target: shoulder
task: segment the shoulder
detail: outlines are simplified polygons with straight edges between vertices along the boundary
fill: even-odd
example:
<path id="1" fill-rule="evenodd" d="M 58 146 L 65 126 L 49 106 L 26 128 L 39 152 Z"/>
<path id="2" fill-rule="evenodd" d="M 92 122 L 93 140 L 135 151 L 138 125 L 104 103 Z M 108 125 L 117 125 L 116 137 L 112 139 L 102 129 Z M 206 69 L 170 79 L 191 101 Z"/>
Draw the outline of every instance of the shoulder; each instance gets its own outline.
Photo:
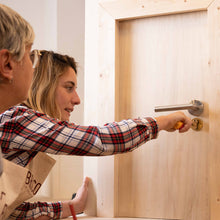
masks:
<path id="1" fill-rule="evenodd" d="M 13 118 L 22 117 L 26 117 L 30 116 L 35 117 L 33 116 L 37 117 L 41 117 L 45 116 L 45 114 L 38 112 L 25 106 L 21 105 L 16 105 L 18 106 L 14 106 L 10 108 L 4 112 L 0 114 L 0 121 L 2 122 L 6 120 L 12 119 Z"/>
<path id="2" fill-rule="evenodd" d="M 18 106 L 14 106 L 10 108 L 4 112 L 3 113 L 3 114 L 8 115 L 18 115 L 29 114 L 44 115 L 45 115 L 45 114 L 38 112 L 25 106 L 21 105 L 16 105 Z"/>

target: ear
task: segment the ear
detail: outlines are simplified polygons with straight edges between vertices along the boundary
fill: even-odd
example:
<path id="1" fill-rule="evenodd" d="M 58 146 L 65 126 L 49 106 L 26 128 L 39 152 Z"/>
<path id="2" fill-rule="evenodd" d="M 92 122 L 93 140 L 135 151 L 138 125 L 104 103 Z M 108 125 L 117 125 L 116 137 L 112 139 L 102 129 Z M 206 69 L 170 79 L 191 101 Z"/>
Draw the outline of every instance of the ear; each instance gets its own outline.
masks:
<path id="1" fill-rule="evenodd" d="M 12 56 L 7 49 L 3 49 L 1 50 L 0 51 L 0 76 L 2 79 L 6 79 L 10 81 L 11 80 L 13 79 L 13 71 L 12 71 L 13 69 L 11 64 L 12 60 Z"/>

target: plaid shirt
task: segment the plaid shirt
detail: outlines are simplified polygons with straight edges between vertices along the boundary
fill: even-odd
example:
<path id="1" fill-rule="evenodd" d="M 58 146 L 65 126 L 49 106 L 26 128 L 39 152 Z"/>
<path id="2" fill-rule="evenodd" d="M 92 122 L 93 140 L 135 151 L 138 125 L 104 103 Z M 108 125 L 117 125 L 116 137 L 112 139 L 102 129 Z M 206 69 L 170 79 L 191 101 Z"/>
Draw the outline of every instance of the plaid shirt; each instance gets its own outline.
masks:
<path id="1" fill-rule="evenodd" d="M 60 202 L 55 203 L 43 202 L 39 202 L 31 203 L 25 202 L 15 209 L 13 213 L 9 216 L 8 220 L 17 219 L 22 220 L 27 219 L 25 220 L 30 220 L 35 219 L 43 215 L 51 217 L 49 218 L 52 219 L 61 219 L 62 207 Z"/>
<path id="2" fill-rule="evenodd" d="M 96 126 L 82 126 L 69 123 L 50 118 L 46 115 L 35 111 L 24 106 L 15 106 L 0 115 L 0 145 L 2 149 L 3 157 L 13 162 L 22 166 L 26 166 L 31 161 L 38 151 L 54 154 L 67 155 L 77 155 L 98 156 L 111 155 L 131 151 L 147 141 L 157 137 L 158 129 L 156 121 L 152 118 L 144 118 L 124 120 L 120 122 L 113 122 L 100 127 Z M 43 208 L 38 205 L 32 205 L 28 203 L 28 205 L 23 205 L 20 211 L 24 212 L 31 207 L 35 207 L 36 213 Z M 60 202 L 55 204 L 56 209 L 61 210 L 61 206 Z M 56 212 L 52 206 L 48 208 L 49 212 Z M 35 219 L 33 217 L 28 219 Z M 33 210 L 33 216 L 35 215 Z"/>

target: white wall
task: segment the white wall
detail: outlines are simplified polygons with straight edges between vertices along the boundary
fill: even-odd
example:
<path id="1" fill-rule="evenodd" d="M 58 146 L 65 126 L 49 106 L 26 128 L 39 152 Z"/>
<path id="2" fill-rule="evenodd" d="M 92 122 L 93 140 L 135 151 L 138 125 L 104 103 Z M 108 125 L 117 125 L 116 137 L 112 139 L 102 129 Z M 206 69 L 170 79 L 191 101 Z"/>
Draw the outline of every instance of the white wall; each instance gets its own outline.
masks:
<path id="1" fill-rule="evenodd" d="M 85 16 L 85 0 L 0 0 L 0 3 L 7 5 L 19 13 L 33 26 L 36 36 L 33 48 L 52 50 L 67 54 L 74 57 L 78 63 L 79 68 L 78 71 L 78 92 L 81 98 L 81 105 L 75 109 L 71 116 L 71 121 L 79 124 L 83 124 L 84 98 L 84 45 L 85 23 L 84 24 Z M 46 186 L 41 190 L 41 194 L 47 197 L 51 197 L 59 199 L 70 198 L 72 193 L 76 191 L 81 184 L 83 176 L 83 157 L 63 156 L 58 158 L 58 161 L 51 177 L 47 181 Z"/>
<path id="2" fill-rule="evenodd" d="M 80 95 L 81 100 L 81 104 L 79 106 L 75 107 L 74 114 L 72 114 L 71 119 L 76 123 L 83 123 L 84 95 L 84 53 L 85 31 L 85 0 L 59 0 L 57 5 L 58 11 L 57 16 L 58 14 L 57 27 L 57 47 L 59 52 L 70 54 L 73 56 L 78 63 L 78 91 Z"/>
<path id="3" fill-rule="evenodd" d="M 57 46 L 57 1 L 55 0 L 0 0 L 0 3 L 4 4 L 10 7 L 16 11 L 21 15 L 33 26 L 36 36 L 33 48 L 43 49 L 47 49 L 56 50 Z"/>
<path id="4" fill-rule="evenodd" d="M 58 16 L 57 23 L 57 50 L 60 52 L 69 54 L 74 57 L 78 64 L 78 89 L 77 89 L 81 99 L 81 104 L 75 107 L 74 114 L 72 114 L 70 120 L 77 124 L 83 124 L 84 100 L 84 52 L 85 30 L 85 0 L 58 0 L 57 9 L 58 7 L 57 16 Z M 75 190 L 71 192 L 75 192 L 82 182 L 83 176 L 83 157 L 71 156 L 61 156 L 60 159 L 60 173 L 59 178 L 60 184 L 59 189 L 54 190 L 60 193 L 56 195 L 60 198 L 68 198 L 70 195 L 70 188 Z"/>
<path id="5" fill-rule="evenodd" d="M 98 0 L 85 0 L 85 93 L 84 118 L 85 124 L 89 124 L 98 125 L 99 123 L 98 118 L 98 114 L 96 106 L 98 106 L 99 96 L 98 92 L 99 84 L 98 86 L 99 71 L 98 54 L 99 50 L 98 45 L 98 37 L 99 31 L 98 27 L 99 21 L 98 17 L 99 13 L 98 8 Z M 84 175 L 91 177 L 92 181 L 89 186 L 87 205 L 85 211 L 87 215 L 92 216 L 97 216 L 97 198 L 96 200 L 98 177 L 98 157 L 85 157 L 84 162 Z"/>

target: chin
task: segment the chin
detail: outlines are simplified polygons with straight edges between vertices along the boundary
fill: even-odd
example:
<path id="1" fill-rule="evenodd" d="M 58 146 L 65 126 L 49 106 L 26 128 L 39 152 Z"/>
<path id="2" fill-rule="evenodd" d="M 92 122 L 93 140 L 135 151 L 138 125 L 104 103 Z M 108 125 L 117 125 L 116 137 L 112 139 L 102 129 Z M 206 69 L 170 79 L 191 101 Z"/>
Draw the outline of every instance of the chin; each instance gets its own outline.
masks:
<path id="1" fill-rule="evenodd" d="M 69 118 L 63 118 L 60 120 L 69 122 Z"/>

